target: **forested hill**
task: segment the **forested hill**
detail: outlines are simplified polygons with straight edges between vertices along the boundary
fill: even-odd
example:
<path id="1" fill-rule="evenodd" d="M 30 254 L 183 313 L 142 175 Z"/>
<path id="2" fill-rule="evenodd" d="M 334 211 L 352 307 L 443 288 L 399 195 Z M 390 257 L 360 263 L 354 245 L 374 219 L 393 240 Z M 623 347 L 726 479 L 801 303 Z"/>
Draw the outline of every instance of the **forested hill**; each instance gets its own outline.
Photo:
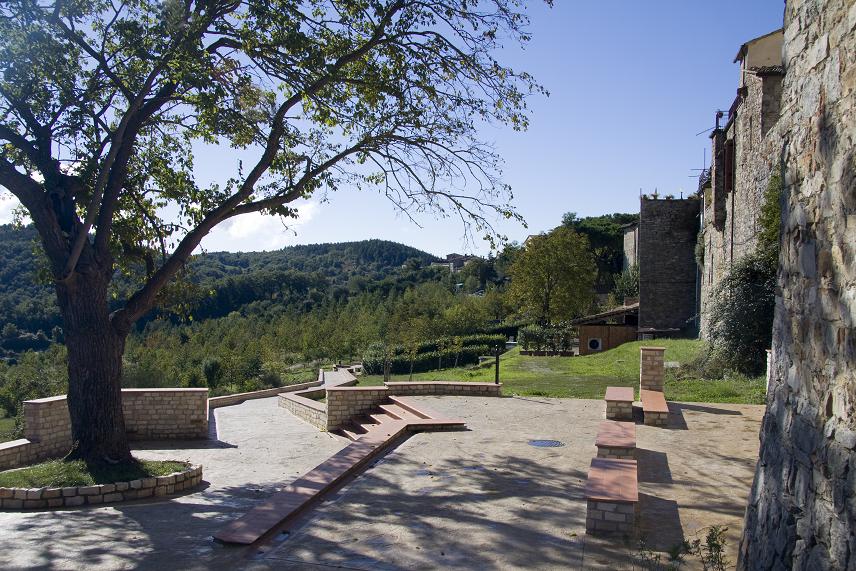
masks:
<path id="1" fill-rule="evenodd" d="M 291 246 L 277 251 L 236 253 L 212 252 L 194 256 L 188 278 L 207 293 L 194 303 L 193 318 L 217 317 L 262 301 L 268 306 L 298 304 L 303 308 L 309 303 L 318 302 L 321 298 L 336 297 L 369 289 L 399 289 L 411 283 L 437 278 L 435 269 L 425 267 L 435 260 L 434 256 L 409 246 L 382 240 L 368 240 L 355 242 Z M 31 226 L 17 228 L 10 225 L 0 225 L 0 327 L 12 322 L 22 332 L 50 332 L 53 327 L 61 325 L 52 287 L 37 278 L 37 234 Z"/>

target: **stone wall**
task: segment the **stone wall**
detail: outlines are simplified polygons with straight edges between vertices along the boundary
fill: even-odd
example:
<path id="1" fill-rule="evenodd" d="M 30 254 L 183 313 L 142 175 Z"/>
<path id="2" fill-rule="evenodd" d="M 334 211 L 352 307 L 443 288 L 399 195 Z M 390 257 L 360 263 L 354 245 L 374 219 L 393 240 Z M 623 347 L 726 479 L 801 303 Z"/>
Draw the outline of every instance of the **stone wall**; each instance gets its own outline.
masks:
<path id="1" fill-rule="evenodd" d="M 701 240 L 704 245 L 704 260 L 700 283 L 700 332 L 703 337 L 707 335 L 709 309 L 717 287 L 735 261 L 756 250 L 760 229 L 759 218 L 765 190 L 778 162 L 777 152 L 781 147 L 780 135 L 775 125 L 780 113 L 782 86 L 782 71 L 744 69 L 741 74 L 740 88 L 727 124 L 711 133 L 711 196 L 705 197 L 701 221 Z M 733 145 L 733 155 L 729 155 L 729 147 Z"/>
<path id="2" fill-rule="evenodd" d="M 208 389 L 122 389 L 122 396 L 126 427 L 129 439 L 134 440 L 185 439 L 208 438 Z M 70 419 L 65 395 L 40 399 L 24 401 L 24 438 L 12 442 L 0 443 L 0 471 L 64 455 L 72 446 Z"/>
<path id="3" fill-rule="evenodd" d="M 279 407 L 284 408 L 297 417 L 314 426 L 320 430 L 327 430 L 327 406 L 317 400 L 325 397 L 327 391 L 323 388 L 307 389 L 296 392 L 280 394 L 278 402 Z"/>
<path id="4" fill-rule="evenodd" d="M 386 384 L 390 395 L 399 396 L 444 395 L 451 396 L 484 396 L 497 397 L 501 396 L 501 384 L 489 383 L 430 381 L 428 382 L 391 382 Z"/>
<path id="5" fill-rule="evenodd" d="M 208 438 L 208 389 L 198 388 L 166 388 L 164 389 L 122 389 L 123 409 L 127 434 L 130 440 L 197 439 Z"/>
<path id="6" fill-rule="evenodd" d="M 324 384 L 323 378 L 319 378 L 319 380 L 303 383 L 244 393 L 235 394 L 209 398 L 208 403 L 209 409 L 213 409 L 225 406 L 232 406 L 250 400 L 273 397 L 284 393 L 301 391 Z"/>
<path id="7" fill-rule="evenodd" d="M 344 426 L 354 418 L 369 413 L 374 412 L 378 405 L 383 404 L 391 393 L 386 387 L 333 387 L 327 389 L 327 430 L 333 430 Z"/>
<path id="8" fill-rule="evenodd" d="M 856 4 L 851 0 L 788 0 L 785 12 L 784 78 L 782 116 L 776 127 L 784 143 L 775 155 L 780 158 L 785 190 L 777 303 L 773 335 L 773 362 L 765 416 L 762 424 L 760 456 L 748 506 L 739 557 L 740 569 L 844 570 L 856 568 L 856 173 Z"/>
<path id="9" fill-rule="evenodd" d="M 695 198 L 686 199 L 657 200 L 642 197 L 640 208 L 639 244 L 640 296 L 639 325 L 640 332 L 674 330 L 678 332 L 695 333 L 694 319 L 697 313 L 695 245 L 698 230 L 699 200 Z"/>

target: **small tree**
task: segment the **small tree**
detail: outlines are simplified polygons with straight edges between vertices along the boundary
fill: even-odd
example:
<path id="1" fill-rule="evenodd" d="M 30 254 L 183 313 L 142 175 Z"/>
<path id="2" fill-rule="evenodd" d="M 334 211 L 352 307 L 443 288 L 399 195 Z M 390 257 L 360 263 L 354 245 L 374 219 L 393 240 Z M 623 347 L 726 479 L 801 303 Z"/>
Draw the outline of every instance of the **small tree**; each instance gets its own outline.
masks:
<path id="1" fill-rule="evenodd" d="M 596 265 L 587 238 L 562 225 L 549 233 L 530 237 L 523 251 L 519 254 L 511 268 L 512 279 L 510 293 L 520 311 L 531 314 L 541 323 L 547 325 L 557 320 L 569 320 L 582 314 L 590 308 L 594 295 L 594 285 L 597 273 Z"/>
<path id="2" fill-rule="evenodd" d="M 626 297 L 639 297 L 639 266 L 634 264 L 626 269 L 615 278 L 614 296 L 617 301 L 621 303 L 625 303 Z"/>

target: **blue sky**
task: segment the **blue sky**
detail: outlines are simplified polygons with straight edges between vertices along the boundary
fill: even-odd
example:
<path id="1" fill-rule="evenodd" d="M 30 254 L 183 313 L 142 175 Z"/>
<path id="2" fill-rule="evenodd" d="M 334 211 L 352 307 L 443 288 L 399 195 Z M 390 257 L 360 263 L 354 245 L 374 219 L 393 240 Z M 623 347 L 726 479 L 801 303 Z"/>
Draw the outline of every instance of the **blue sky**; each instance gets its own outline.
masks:
<path id="1" fill-rule="evenodd" d="M 550 98 L 536 97 L 531 100 L 532 116 L 529 132 L 487 129 L 481 138 L 495 143 L 505 160 L 504 179 L 513 186 L 515 205 L 530 227 L 507 223 L 498 227 L 513 240 L 557 226 L 564 212 L 573 211 L 582 216 L 614 212 L 638 212 L 639 191 L 678 195 L 695 190 L 694 169 L 700 169 L 709 149 L 707 134 L 695 135 L 712 126 L 716 109 L 728 109 L 735 95 L 739 68 L 732 61 L 741 43 L 782 26 L 783 0 L 586 1 L 556 0 L 554 9 L 532 0 L 528 8 L 533 39 L 524 50 L 512 45 L 500 57 L 505 63 L 530 72 L 550 91 Z M 208 250 L 267 250 L 298 243 L 334 242 L 375 238 L 399 241 L 439 255 L 454 251 L 488 253 L 483 242 L 465 243 L 460 222 L 420 217 L 421 229 L 400 214 L 378 193 L 340 190 L 323 203 L 315 199 L 301 206 L 301 218 L 286 229 L 274 218 L 249 215 L 220 226 L 202 243 Z M 197 156 L 197 167 L 208 178 L 226 180 L 237 168 L 237 158 L 220 149 Z M 0 202 L 0 222 L 7 218 L 10 201 Z"/>

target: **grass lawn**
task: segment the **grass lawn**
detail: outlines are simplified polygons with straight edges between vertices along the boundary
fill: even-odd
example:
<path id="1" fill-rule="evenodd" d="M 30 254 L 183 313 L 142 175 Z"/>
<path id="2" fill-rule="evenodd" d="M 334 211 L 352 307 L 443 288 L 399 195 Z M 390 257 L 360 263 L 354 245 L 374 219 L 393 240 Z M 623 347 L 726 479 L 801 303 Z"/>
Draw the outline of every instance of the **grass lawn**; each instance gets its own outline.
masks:
<path id="1" fill-rule="evenodd" d="M 574 357 L 543 357 L 521 356 L 517 348 L 500 357 L 500 380 L 505 394 L 573 398 L 602 399 L 607 386 L 630 386 L 638 389 L 640 350 L 642 346 L 666 346 L 665 361 L 683 364 L 692 361 L 703 348 L 703 342 L 695 340 L 663 339 L 662 340 L 626 343 L 614 349 L 593 355 Z M 676 401 L 764 404 L 765 379 L 740 377 L 718 380 L 707 380 L 688 377 L 677 369 L 668 368 L 666 372 L 665 398 Z M 414 374 L 414 380 L 494 382 L 493 361 L 474 368 L 460 368 Z M 360 377 L 359 386 L 382 385 L 382 375 Z M 392 381 L 408 381 L 408 375 L 393 375 Z"/>
<path id="2" fill-rule="evenodd" d="M 157 461 L 139 460 L 133 463 L 126 463 L 115 465 L 102 464 L 89 466 L 81 460 L 71 461 L 53 460 L 27 467 L 0 472 L 0 487 L 22 487 L 26 488 L 83 486 L 128 481 L 144 478 L 167 475 L 184 469 L 188 463 L 175 461 Z"/>
<path id="3" fill-rule="evenodd" d="M 5 417 L 0 417 L 0 442 L 5 442 L 10 441 L 14 439 L 13 434 L 15 427 L 15 418 L 10 418 L 3 416 Z"/>

